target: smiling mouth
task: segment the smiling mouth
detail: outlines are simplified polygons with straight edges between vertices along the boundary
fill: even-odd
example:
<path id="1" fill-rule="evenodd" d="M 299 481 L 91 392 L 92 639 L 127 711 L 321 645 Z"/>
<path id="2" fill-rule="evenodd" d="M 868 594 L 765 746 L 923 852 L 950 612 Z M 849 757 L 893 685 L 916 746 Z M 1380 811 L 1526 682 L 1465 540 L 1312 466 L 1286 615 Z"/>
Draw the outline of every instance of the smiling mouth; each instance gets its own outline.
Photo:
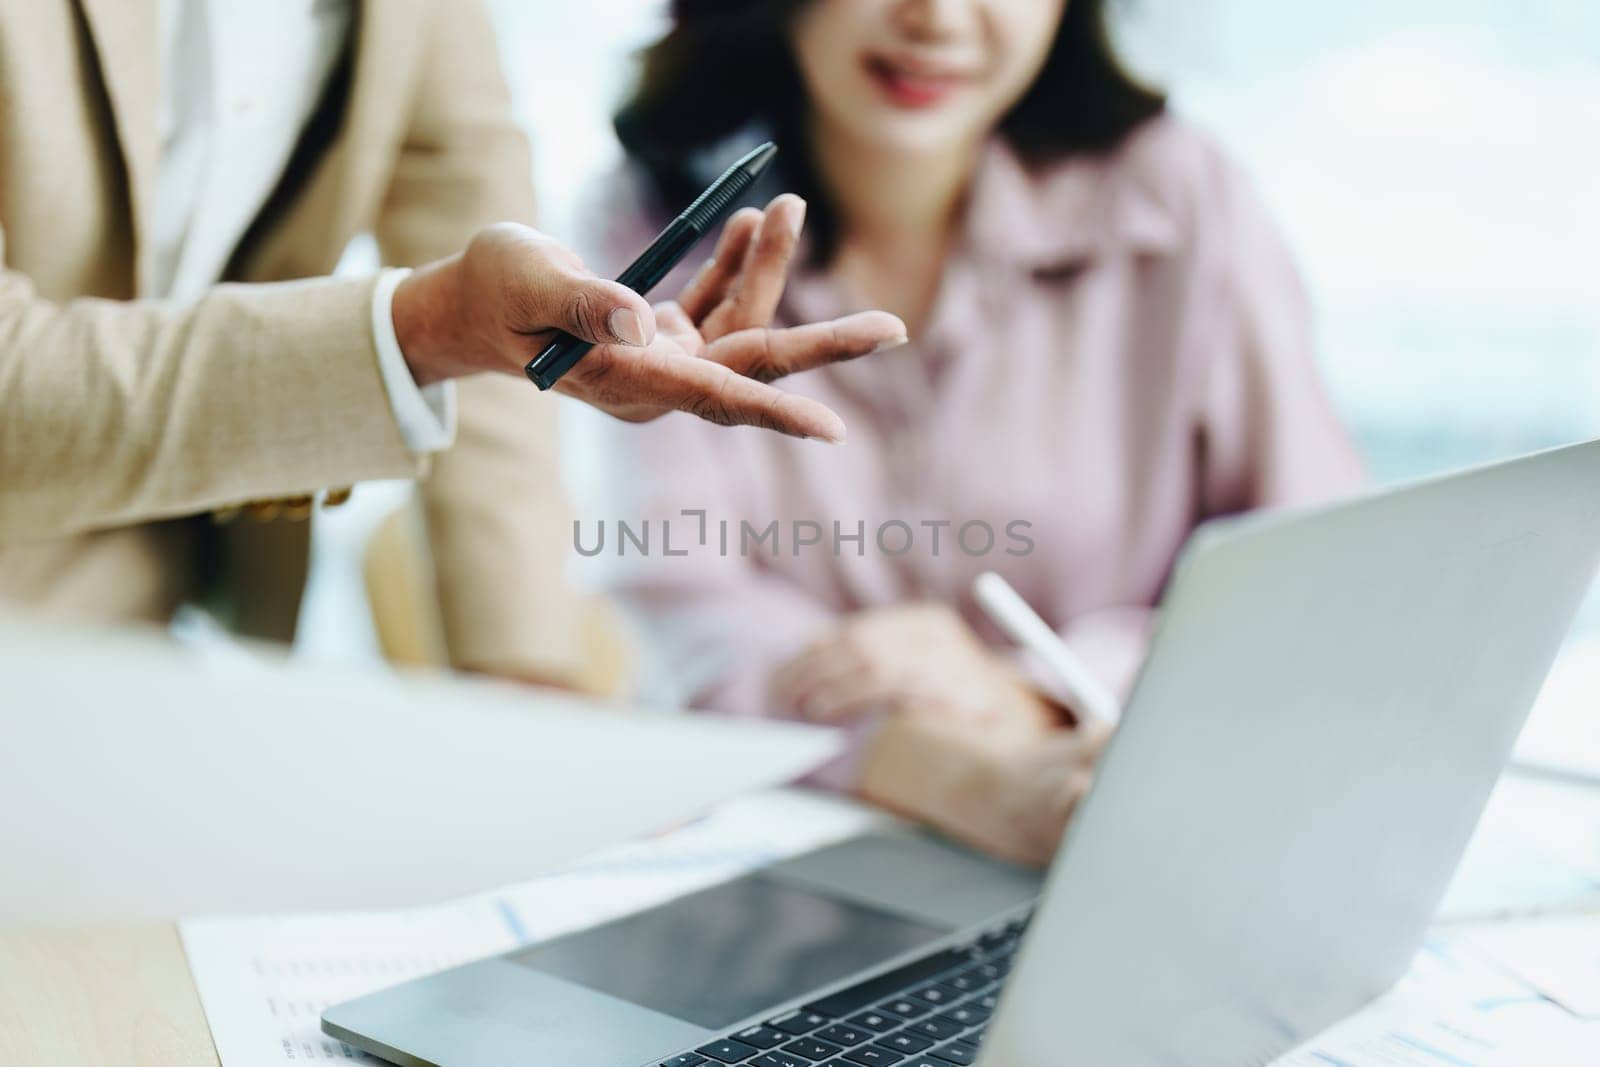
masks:
<path id="1" fill-rule="evenodd" d="M 868 55 L 862 62 L 868 76 L 890 102 L 900 107 L 913 108 L 931 107 L 943 102 L 970 82 L 972 77 L 965 72 L 918 63 L 900 61 L 883 55 Z"/>

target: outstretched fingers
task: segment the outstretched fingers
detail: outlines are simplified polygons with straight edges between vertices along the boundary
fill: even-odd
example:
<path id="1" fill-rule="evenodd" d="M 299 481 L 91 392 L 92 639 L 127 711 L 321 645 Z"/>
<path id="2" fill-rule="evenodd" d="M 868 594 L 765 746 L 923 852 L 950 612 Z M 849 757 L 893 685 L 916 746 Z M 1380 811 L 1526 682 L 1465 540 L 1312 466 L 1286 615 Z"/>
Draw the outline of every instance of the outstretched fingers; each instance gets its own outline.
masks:
<path id="1" fill-rule="evenodd" d="M 907 343 L 906 330 L 902 321 L 894 315 L 879 311 L 868 311 L 825 322 L 780 329 L 745 329 L 718 339 L 704 349 L 703 356 L 739 374 L 760 382 L 769 382 L 788 375 L 886 350 Z"/>
<path id="2" fill-rule="evenodd" d="M 775 430 L 789 435 L 841 443 L 845 435 L 845 426 L 837 414 L 819 402 L 782 391 L 738 373 L 709 359 L 679 358 L 664 360 L 657 369 L 658 398 L 668 406 L 721 425 L 746 425 Z"/>

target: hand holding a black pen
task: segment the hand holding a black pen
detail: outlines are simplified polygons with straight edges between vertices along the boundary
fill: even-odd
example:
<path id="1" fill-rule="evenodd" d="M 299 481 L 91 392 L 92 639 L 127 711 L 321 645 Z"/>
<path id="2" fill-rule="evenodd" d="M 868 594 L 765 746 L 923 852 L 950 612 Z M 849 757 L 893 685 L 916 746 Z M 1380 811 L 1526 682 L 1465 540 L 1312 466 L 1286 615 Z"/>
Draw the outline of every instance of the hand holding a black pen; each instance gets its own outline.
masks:
<path id="1" fill-rule="evenodd" d="M 486 370 L 516 373 L 561 330 L 596 344 L 554 387 L 626 421 L 646 421 L 678 409 L 724 425 L 753 425 L 803 437 L 840 442 L 845 428 L 836 414 L 818 402 L 778 390 L 769 383 L 786 375 L 885 349 L 905 341 L 905 326 L 885 312 L 865 312 L 825 322 L 780 329 L 769 326 L 783 290 L 804 217 L 804 202 L 783 194 L 762 210 L 744 208 L 727 221 L 713 255 L 676 300 L 654 306 L 625 286 L 589 273 L 575 254 L 534 229 L 505 223 L 482 230 L 461 254 L 417 270 L 397 288 L 392 302 L 396 336 L 419 384 Z"/>

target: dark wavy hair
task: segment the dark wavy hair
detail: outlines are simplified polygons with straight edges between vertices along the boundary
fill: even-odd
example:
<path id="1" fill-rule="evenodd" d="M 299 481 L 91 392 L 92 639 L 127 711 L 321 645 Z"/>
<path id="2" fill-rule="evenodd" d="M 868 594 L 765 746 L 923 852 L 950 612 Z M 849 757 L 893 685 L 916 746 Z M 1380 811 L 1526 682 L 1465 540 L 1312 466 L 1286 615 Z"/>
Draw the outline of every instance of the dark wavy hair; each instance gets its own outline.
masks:
<path id="1" fill-rule="evenodd" d="M 695 155 L 748 128 L 759 127 L 781 145 L 783 182 L 808 199 L 808 228 L 816 261 L 826 263 L 837 244 L 837 224 L 817 177 L 806 134 L 807 93 L 792 49 L 790 27 L 797 13 L 811 0 L 672 0 L 670 32 L 644 51 L 637 85 L 613 120 L 618 137 L 631 159 L 646 170 L 663 209 L 674 210 L 696 194 L 706 178 L 694 167 Z M 1034 166 L 1075 154 L 1098 154 L 1111 150 L 1138 125 L 1165 110 L 1165 96 L 1136 82 L 1116 56 L 1107 21 L 1107 0 L 1069 0 L 1046 60 L 1033 85 L 998 125 L 1001 133 L 1024 161 Z"/>

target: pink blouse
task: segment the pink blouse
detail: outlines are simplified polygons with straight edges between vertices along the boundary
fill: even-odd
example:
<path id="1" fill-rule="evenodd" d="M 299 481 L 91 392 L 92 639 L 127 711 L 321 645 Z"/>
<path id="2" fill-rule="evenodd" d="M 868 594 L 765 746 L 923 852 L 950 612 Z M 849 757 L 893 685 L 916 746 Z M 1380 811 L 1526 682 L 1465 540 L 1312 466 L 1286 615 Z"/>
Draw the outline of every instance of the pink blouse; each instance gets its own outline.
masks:
<path id="1" fill-rule="evenodd" d="M 1008 647 L 971 598 L 970 583 L 985 569 L 1001 572 L 1110 686 L 1124 693 L 1143 655 L 1153 609 L 1180 546 L 1201 520 L 1250 508 L 1311 502 L 1357 488 L 1361 466 L 1318 381 L 1308 307 L 1289 254 L 1249 183 L 1209 141 L 1176 118 L 1151 120 L 1108 157 L 1074 159 L 1030 173 L 1002 143 L 990 146 L 971 187 L 961 238 L 948 261 L 928 328 L 907 347 L 790 378 L 785 387 L 828 403 L 847 423 L 848 441 L 839 447 L 671 416 L 644 426 L 608 423 L 609 483 L 604 502 L 584 511 L 577 542 L 592 553 L 604 519 L 604 548 L 586 561 L 637 627 L 646 653 L 646 696 L 737 715 L 789 716 L 767 692 L 771 671 L 853 612 L 918 599 L 951 603 L 987 641 Z M 784 323 L 828 318 L 858 309 L 826 272 L 797 270 L 779 313 Z M 626 261 L 664 223 L 621 195 L 608 209 L 613 227 L 597 266 Z M 822 777 L 848 787 L 855 761 L 847 758 Z M 645 519 L 651 528 L 647 553 L 638 547 Z"/>

